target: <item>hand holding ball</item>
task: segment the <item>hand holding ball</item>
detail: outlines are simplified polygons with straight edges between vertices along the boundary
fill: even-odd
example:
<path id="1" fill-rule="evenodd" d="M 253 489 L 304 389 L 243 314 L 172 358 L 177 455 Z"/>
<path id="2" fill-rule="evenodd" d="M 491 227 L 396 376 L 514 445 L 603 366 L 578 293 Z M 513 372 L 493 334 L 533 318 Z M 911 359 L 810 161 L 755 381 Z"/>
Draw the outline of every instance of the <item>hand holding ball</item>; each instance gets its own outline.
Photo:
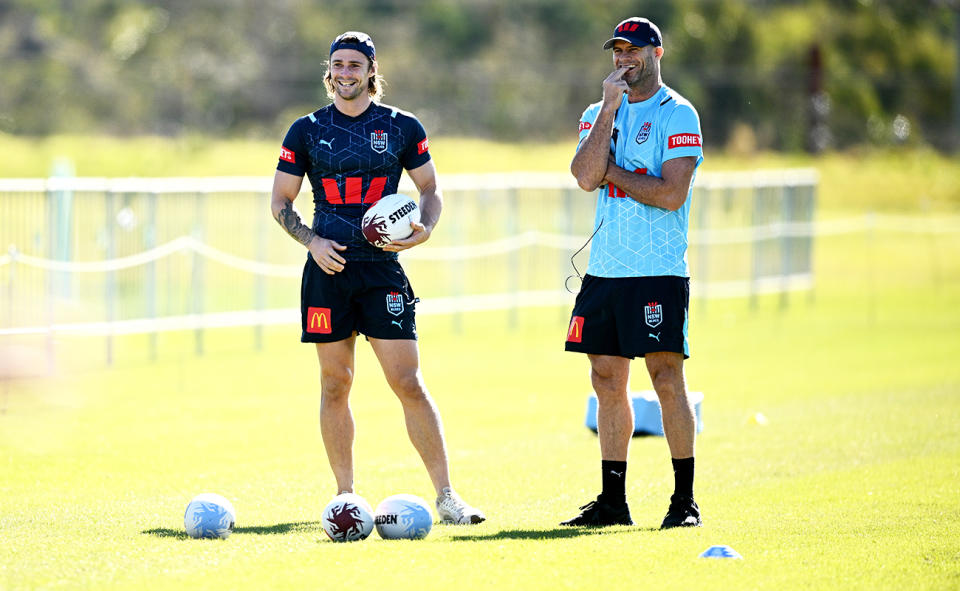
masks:
<path id="1" fill-rule="evenodd" d="M 396 240 L 401 240 L 409 237 L 414 232 L 410 222 L 420 223 L 420 210 L 416 201 L 408 196 L 400 194 L 394 194 L 383 197 L 371 206 L 364 215 L 361 222 L 361 230 L 367 241 L 374 246 L 381 248 Z"/>

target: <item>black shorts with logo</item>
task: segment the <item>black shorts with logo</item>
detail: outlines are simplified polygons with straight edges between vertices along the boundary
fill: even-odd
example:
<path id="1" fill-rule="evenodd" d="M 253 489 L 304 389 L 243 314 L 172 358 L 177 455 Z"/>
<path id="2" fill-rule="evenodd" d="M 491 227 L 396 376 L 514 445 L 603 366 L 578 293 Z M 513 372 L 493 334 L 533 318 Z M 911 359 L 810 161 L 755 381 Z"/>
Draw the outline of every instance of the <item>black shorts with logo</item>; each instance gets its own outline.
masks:
<path id="1" fill-rule="evenodd" d="M 689 303 L 689 278 L 674 276 L 607 278 L 586 275 L 575 303 L 565 345 L 567 351 L 632 358 L 655 352 L 677 352 L 689 358 L 689 348 L 687 340 L 687 319 Z"/>
<path id="2" fill-rule="evenodd" d="M 322 343 L 343 340 L 358 332 L 372 338 L 416 340 L 415 311 L 416 298 L 403 269 L 397 261 L 349 261 L 340 272 L 330 275 L 324 273 L 308 253 L 302 277 L 301 294 L 302 342 Z"/>

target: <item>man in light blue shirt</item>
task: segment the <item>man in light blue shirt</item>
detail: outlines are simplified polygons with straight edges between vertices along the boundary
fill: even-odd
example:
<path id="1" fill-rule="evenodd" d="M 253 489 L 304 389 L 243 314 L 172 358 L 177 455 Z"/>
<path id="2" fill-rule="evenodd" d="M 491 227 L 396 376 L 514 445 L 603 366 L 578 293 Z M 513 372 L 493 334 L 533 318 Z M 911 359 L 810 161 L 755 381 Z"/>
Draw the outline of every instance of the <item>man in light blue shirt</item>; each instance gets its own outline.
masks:
<path id="1" fill-rule="evenodd" d="M 587 272 L 575 304 L 564 348 L 589 355 L 592 382 L 598 398 L 598 430 L 602 460 L 602 491 L 597 499 L 580 508 L 582 513 L 560 525 L 581 526 L 632 525 L 625 492 L 626 461 L 634 424 L 632 406 L 628 392 L 630 360 L 642 356 L 661 405 L 664 429 L 673 461 L 675 484 L 670 506 L 660 528 L 701 526 L 700 511 L 693 497 L 695 415 L 684 384 L 683 361 L 690 355 L 687 340 L 687 315 L 689 304 L 689 270 L 686 258 L 690 197 L 696 170 L 702 161 L 702 141 L 698 115 L 692 104 L 662 82 L 659 63 L 664 53 L 661 32 L 651 21 L 636 16 L 621 22 L 603 48 L 612 50 L 615 69 L 603 82 L 603 100 L 588 107 L 580 120 L 578 149 L 570 168 L 582 189 L 597 192 L 595 230 Z"/>

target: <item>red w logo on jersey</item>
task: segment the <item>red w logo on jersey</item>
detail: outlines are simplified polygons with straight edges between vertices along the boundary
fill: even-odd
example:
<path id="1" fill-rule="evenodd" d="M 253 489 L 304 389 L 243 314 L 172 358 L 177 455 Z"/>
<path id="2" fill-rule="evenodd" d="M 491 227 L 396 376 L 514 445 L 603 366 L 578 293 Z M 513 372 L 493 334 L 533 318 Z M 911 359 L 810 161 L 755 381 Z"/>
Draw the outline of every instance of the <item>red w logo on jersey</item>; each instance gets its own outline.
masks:
<path id="1" fill-rule="evenodd" d="M 291 163 L 295 163 L 295 154 L 292 150 L 286 149 L 288 148 L 282 146 L 281 148 L 280 159 Z"/>
<path id="2" fill-rule="evenodd" d="M 592 123 L 583 121 L 582 120 L 579 124 L 579 126 L 578 133 L 592 128 Z"/>
<path id="3" fill-rule="evenodd" d="M 387 183 L 387 177 L 383 176 L 372 177 L 365 196 L 363 192 L 363 177 L 355 176 L 349 176 L 343 180 L 344 190 L 343 196 L 340 195 L 340 187 L 337 183 L 337 179 L 319 179 L 323 184 L 323 193 L 327 198 L 327 202 L 336 205 L 355 203 L 373 203 L 383 197 L 383 188 Z"/>
<path id="4" fill-rule="evenodd" d="M 387 177 L 375 177 L 371 179 L 365 195 L 362 192 L 363 177 L 345 177 L 344 182 L 345 191 L 342 197 L 337 180 L 333 178 L 321 178 L 322 185 L 327 201 L 332 204 L 349 204 L 372 203 L 378 201 L 382 196 Z"/>
<path id="5" fill-rule="evenodd" d="M 418 155 L 423 154 L 428 151 L 429 145 L 428 138 L 424 138 L 423 140 L 419 142 L 417 146 L 418 148 Z"/>

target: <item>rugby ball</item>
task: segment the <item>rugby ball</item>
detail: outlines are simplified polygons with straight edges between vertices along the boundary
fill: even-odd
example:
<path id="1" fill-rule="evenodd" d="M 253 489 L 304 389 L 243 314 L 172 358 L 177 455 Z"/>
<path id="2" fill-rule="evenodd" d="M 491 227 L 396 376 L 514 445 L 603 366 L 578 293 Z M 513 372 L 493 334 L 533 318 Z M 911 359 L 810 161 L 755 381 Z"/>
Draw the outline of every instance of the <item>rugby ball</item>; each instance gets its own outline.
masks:
<path id="1" fill-rule="evenodd" d="M 411 222 L 420 222 L 420 210 L 416 201 L 408 196 L 400 194 L 393 194 L 383 197 L 372 205 L 363 216 L 361 223 L 361 230 L 366 240 L 375 247 L 382 248 L 393 241 L 408 238 L 413 232 Z"/>
<path id="2" fill-rule="evenodd" d="M 372 509 L 365 499 L 354 493 L 341 493 L 332 499 L 323 510 L 322 519 L 322 525 L 325 532 L 330 539 L 336 542 L 358 541 L 367 538 L 374 528 L 374 518 Z"/>
<path id="3" fill-rule="evenodd" d="M 184 523 L 187 534 L 193 538 L 216 538 L 225 539 L 230 535 L 235 524 L 236 514 L 230 501 L 218 494 L 212 493 L 202 493 L 193 498 L 188 505 L 184 517 Z"/>
<path id="4" fill-rule="evenodd" d="M 422 539 L 428 535 L 432 527 L 433 520 L 429 505 L 422 499 L 414 495 L 408 494 L 397 494 L 384 499 L 377 507 L 375 515 L 375 526 L 380 537 L 386 539 Z"/>

